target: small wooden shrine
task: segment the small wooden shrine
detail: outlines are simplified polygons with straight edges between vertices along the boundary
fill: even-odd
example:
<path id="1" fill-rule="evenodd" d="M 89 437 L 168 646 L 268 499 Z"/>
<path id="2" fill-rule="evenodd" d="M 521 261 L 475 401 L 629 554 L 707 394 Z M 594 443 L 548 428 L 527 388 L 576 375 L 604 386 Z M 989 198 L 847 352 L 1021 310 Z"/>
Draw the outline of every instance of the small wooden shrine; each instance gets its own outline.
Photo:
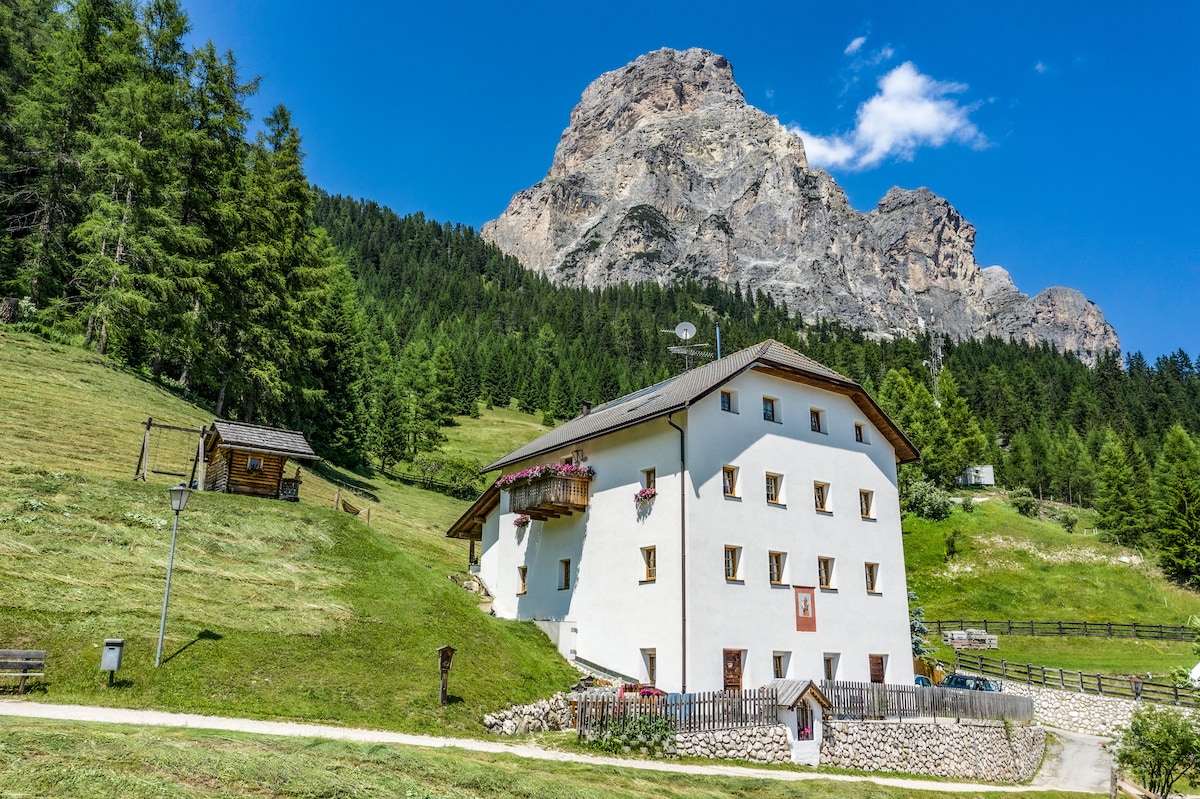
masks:
<path id="1" fill-rule="evenodd" d="M 301 432 L 236 422 L 215 420 L 208 432 L 205 441 L 205 469 L 204 490 L 298 501 L 300 480 L 298 468 L 294 477 L 284 477 L 284 470 L 288 459 L 309 463 L 320 461 Z"/>

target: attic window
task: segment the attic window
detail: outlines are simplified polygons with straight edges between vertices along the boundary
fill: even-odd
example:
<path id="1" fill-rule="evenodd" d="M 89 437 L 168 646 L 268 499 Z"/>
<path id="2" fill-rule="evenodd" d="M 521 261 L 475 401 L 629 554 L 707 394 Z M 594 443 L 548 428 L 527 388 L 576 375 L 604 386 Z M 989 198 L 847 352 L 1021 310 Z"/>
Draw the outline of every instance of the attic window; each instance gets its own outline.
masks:
<path id="1" fill-rule="evenodd" d="M 247 471 L 263 471 L 262 459 L 257 457 L 249 456 L 247 463 Z"/>

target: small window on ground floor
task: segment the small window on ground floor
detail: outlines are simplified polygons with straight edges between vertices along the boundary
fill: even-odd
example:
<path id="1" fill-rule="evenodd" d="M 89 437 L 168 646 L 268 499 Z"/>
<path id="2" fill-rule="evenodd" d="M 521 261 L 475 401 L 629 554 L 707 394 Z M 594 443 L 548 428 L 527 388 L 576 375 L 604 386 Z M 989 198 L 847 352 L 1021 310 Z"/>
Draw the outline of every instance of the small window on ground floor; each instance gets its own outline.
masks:
<path id="1" fill-rule="evenodd" d="M 656 547 L 651 546 L 642 548 L 644 571 L 643 582 L 652 582 L 656 580 Z"/>
<path id="2" fill-rule="evenodd" d="M 559 577 L 559 590 L 568 590 L 571 586 L 571 563 L 570 559 L 560 560 Z"/>

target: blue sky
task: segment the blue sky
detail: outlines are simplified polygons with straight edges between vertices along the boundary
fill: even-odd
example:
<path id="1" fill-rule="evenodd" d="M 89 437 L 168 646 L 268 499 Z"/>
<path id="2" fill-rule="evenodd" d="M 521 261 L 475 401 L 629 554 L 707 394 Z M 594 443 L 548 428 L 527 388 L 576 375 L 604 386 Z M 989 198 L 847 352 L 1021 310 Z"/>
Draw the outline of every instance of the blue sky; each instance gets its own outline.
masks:
<path id="1" fill-rule="evenodd" d="M 512 195 L 544 177 L 571 110 L 590 81 L 654 49 L 702 47 L 727 56 L 748 101 L 804 135 L 811 159 L 828 167 L 859 210 L 871 210 L 890 186 L 927 187 L 946 198 L 977 228 L 976 261 L 1008 268 L 1019 288 L 1031 295 L 1051 284 L 1078 288 L 1101 307 L 1128 351 L 1142 351 L 1149 359 L 1181 349 L 1200 360 L 1200 154 L 1200 4 L 1189 0 L 1142 4 L 1028 2 L 942 4 L 761 2 L 474 3 L 337 4 L 302 0 L 185 0 L 195 40 L 234 50 L 245 76 L 262 76 L 261 90 L 250 105 L 260 120 L 277 103 L 288 105 L 304 139 L 309 178 L 329 192 L 372 199 L 403 214 L 421 211 L 431 218 L 479 227 L 502 212 Z"/>

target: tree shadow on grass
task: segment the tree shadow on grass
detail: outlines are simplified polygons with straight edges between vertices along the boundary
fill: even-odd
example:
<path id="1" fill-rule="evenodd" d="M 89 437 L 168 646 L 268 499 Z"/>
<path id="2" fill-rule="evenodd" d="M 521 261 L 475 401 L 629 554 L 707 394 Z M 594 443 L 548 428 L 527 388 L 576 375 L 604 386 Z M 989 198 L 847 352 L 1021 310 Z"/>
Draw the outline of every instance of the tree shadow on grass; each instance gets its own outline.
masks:
<path id="1" fill-rule="evenodd" d="M 206 629 L 199 632 L 196 637 L 163 659 L 164 664 L 172 660 L 197 643 L 201 641 L 219 641 L 223 639 L 223 636 Z"/>

